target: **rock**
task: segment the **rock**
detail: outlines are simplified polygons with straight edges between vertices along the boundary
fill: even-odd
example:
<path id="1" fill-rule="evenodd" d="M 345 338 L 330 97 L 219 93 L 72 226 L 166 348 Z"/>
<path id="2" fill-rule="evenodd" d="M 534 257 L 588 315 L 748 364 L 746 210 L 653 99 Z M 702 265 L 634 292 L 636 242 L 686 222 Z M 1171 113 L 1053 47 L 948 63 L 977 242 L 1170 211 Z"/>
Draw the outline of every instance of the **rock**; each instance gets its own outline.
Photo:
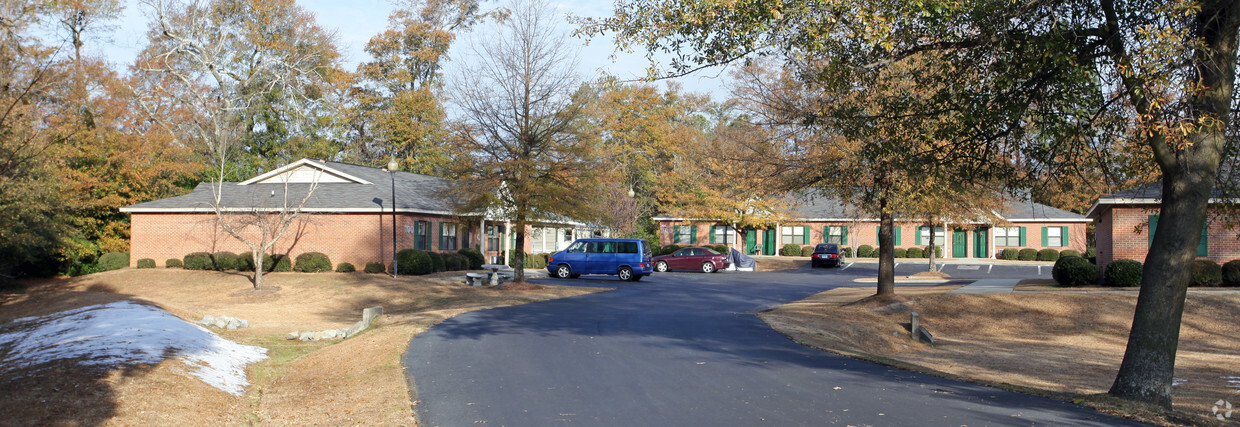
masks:
<path id="1" fill-rule="evenodd" d="M 363 310 L 363 317 L 362 321 L 368 326 L 372 323 L 374 319 L 383 314 L 383 306 L 376 306 L 374 307 L 370 307 Z"/>
<path id="2" fill-rule="evenodd" d="M 227 321 L 226 328 L 229 330 L 236 330 L 241 324 L 239 320 L 235 318 L 229 318 Z"/>
<path id="3" fill-rule="evenodd" d="M 309 341 L 313 339 L 314 332 L 302 332 L 298 338 L 302 341 Z"/>
<path id="4" fill-rule="evenodd" d="M 240 328 L 249 328 L 249 321 L 245 319 L 241 319 L 239 320 L 240 324 Z"/>
<path id="5" fill-rule="evenodd" d="M 294 340 L 298 339 L 300 335 L 300 331 L 293 331 L 286 335 L 285 339 L 288 340 Z"/>
<path id="6" fill-rule="evenodd" d="M 318 341 L 324 338 L 323 332 L 321 331 L 317 331 L 319 332 L 314 332 L 312 336 L 312 340 L 317 341 Z"/>
<path id="7" fill-rule="evenodd" d="M 344 329 L 340 329 L 338 334 L 340 338 L 344 339 L 349 337 L 348 333 L 348 329 Z"/>
<path id="8" fill-rule="evenodd" d="M 203 319 L 196 323 L 198 323 L 204 325 L 211 325 L 215 323 L 216 319 L 214 316 L 208 315 L 204 315 Z"/>
<path id="9" fill-rule="evenodd" d="M 227 321 L 223 319 L 219 318 L 218 317 L 214 323 L 214 326 L 221 329 L 226 328 L 227 324 Z"/>

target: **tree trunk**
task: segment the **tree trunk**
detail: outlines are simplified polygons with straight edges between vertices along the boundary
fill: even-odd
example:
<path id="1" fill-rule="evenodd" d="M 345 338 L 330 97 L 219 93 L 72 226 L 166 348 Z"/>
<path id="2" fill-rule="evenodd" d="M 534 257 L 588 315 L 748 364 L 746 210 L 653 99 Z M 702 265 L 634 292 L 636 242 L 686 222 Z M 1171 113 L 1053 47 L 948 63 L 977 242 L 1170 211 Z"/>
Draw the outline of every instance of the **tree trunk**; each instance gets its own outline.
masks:
<path id="1" fill-rule="evenodd" d="M 1187 287 L 1200 238 L 1225 141 L 1225 129 L 1230 120 L 1237 53 L 1237 33 L 1240 28 L 1240 5 L 1232 0 L 1208 0 L 1203 2 L 1193 24 L 1203 47 L 1195 51 L 1193 60 L 1203 90 L 1189 95 L 1189 103 L 1196 122 L 1202 124 L 1190 138 L 1191 146 L 1175 150 L 1160 140 L 1151 141 L 1151 147 L 1162 172 L 1163 191 L 1158 223 L 1143 269 L 1142 283 L 1127 347 L 1118 373 L 1109 393 L 1116 396 L 1171 408 L 1174 366 Z"/>
<path id="2" fill-rule="evenodd" d="M 263 251 L 251 250 L 253 266 L 255 266 L 252 281 L 254 290 L 261 290 L 262 288 L 263 271 L 264 267 L 263 262 Z"/>
<path id="3" fill-rule="evenodd" d="M 512 248 L 514 269 L 514 283 L 525 283 L 524 267 L 525 255 L 524 250 L 526 234 L 525 218 L 518 215 L 516 223 L 512 226 L 517 229 L 515 237 L 516 241 L 514 247 Z"/>
<path id="4" fill-rule="evenodd" d="M 927 256 L 929 260 L 929 272 L 936 272 L 936 261 L 935 252 L 936 246 L 935 233 L 936 235 L 935 227 L 933 222 L 931 222 L 930 227 L 928 252 Z"/>
<path id="5" fill-rule="evenodd" d="M 894 232 L 894 218 L 888 207 L 886 196 L 879 198 L 880 212 L 879 255 L 879 269 L 876 296 L 894 296 Z"/>

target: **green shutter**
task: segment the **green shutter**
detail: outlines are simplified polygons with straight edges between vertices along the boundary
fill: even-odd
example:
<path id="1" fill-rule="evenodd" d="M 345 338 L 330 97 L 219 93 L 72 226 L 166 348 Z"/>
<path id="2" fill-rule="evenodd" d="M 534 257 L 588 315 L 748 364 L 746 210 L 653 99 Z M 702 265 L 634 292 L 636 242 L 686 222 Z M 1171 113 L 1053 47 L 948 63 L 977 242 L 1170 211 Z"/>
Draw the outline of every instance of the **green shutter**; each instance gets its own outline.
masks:
<path id="1" fill-rule="evenodd" d="M 444 250 L 445 243 L 444 234 L 444 223 L 441 221 L 439 224 L 439 239 L 438 250 Z"/>
<path id="2" fill-rule="evenodd" d="M 1197 251 L 1197 256 L 1208 256 L 1208 220 L 1203 226 L 1202 230 L 1201 237 Z"/>
<path id="3" fill-rule="evenodd" d="M 809 244 L 810 242 L 810 238 L 811 228 L 808 226 L 804 226 L 803 244 Z"/>
<path id="4" fill-rule="evenodd" d="M 841 244 L 846 245 L 848 244 L 848 226 L 842 226 L 842 231 Z"/>
<path id="5" fill-rule="evenodd" d="M 1061 226 L 1061 247 L 1065 247 L 1069 246 L 1069 239 L 1068 234 L 1069 226 Z"/>
<path id="6" fill-rule="evenodd" d="M 897 246 L 902 245 L 902 227 L 897 226 L 893 228 L 894 237 L 893 239 L 894 241 L 894 245 Z"/>
<path id="7" fill-rule="evenodd" d="M 879 237 L 881 234 L 881 226 L 876 226 L 876 246 L 881 246 L 881 240 L 880 242 Z"/>
<path id="8" fill-rule="evenodd" d="M 716 243 L 716 233 L 715 233 L 717 226 L 710 226 L 709 241 L 712 245 Z"/>
<path id="9" fill-rule="evenodd" d="M 923 240 L 921 234 L 921 228 L 925 228 L 923 227 L 919 227 L 915 228 L 916 233 L 915 236 L 915 245 L 919 246 L 923 245 Z M 933 232 L 932 228 L 930 231 Z"/>
<path id="10" fill-rule="evenodd" d="M 1027 244 L 1027 238 L 1026 240 L 1027 232 L 1026 227 L 1022 226 L 1021 228 L 1020 226 L 1019 245 L 1024 248 Z"/>
<path id="11" fill-rule="evenodd" d="M 823 229 L 823 240 L 822 238 L 823 243 L 827 243 L 829 241 L 829 237 L 830 233 L 829 232 L 830 226 L 825 226 L 824 224 Z"/>
<path id="12" fill-rule="evenodd" d="M 698 226 L 695 225 L 691 226 L 687 226 L 685 227 L 690 227 L 691 231 L 690 242 L 690 244 L 696 244 L 697 242 L 697 227 Z"/>
<path id="13" fill-rule="evenodd" d="M 1149 215 L 1148 222 L 1148 242 L 1150 246 L 1152 246 L 1152 242 L 1155 232 L 1157 225 L 1159 215 Z"/>
<path id="14" fill-rule="evenodd" d="M 1050 227 L 1041 227 L 1041 236 L 1042 234 L 1041 246 L 1045 246 L 1044 247 L 1048 246 L 1048 241 L 1049 237 L 1048 228 Z"/>

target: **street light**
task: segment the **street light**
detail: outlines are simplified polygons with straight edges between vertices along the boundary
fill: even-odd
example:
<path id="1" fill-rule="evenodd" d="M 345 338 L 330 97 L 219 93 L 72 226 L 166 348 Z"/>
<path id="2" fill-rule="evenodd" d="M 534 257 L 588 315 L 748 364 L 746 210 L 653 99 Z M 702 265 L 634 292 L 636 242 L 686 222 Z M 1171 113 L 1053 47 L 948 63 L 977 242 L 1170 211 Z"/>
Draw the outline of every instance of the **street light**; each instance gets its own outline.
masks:
<path id="1" fill-rule="evenodd" d="M 394 172 L 399 166 L 393 154 L 387 165 L 392 185 L 392 241 L 393 263 L 393 276 L 394 278 L 398 277 L 398 265 L 396 244 L 396 200 L 395 193 Z"/>

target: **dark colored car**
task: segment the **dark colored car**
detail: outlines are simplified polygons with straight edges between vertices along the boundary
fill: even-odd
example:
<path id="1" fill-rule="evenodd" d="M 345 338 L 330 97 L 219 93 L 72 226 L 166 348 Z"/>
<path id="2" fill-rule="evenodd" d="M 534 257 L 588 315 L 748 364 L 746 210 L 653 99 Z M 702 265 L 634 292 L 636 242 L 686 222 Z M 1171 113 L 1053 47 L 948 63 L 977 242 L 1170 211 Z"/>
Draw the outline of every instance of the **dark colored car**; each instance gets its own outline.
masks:
<path id="1" fill-rule="evenodd" d="M 842 266 L 845 261 L 844 255 L 840 252 L 839 245 L 835 244 L 822 243 L 816 246 L 811 256 L 811 267 L 816 268 L 823 266 L 838 267 Z"/>
<path id="2" fill-rule="evenodd" d="M 583 274 L 600 274 L 615 275 L 622 281 L 639 281 L 642 277 L 652 274 L 651 248 L 647 241 L 635 239 L 617 239 L 598 238 L 577 240 L 563 251 L 557 252 L 549 257 L 547 269 L 555 278 L 576 278 Z"/>
<path id="3" fill-rule="evenodd" d="M 691 247 L 679 249 L 671 254 L 653 258 L 655 272 L 664 272 L 672 270 L 699 270 L 709 273 L 728 268 L 730 263 L 727 255 L 718 253 L 711 249 L 702 247 Z"/>

